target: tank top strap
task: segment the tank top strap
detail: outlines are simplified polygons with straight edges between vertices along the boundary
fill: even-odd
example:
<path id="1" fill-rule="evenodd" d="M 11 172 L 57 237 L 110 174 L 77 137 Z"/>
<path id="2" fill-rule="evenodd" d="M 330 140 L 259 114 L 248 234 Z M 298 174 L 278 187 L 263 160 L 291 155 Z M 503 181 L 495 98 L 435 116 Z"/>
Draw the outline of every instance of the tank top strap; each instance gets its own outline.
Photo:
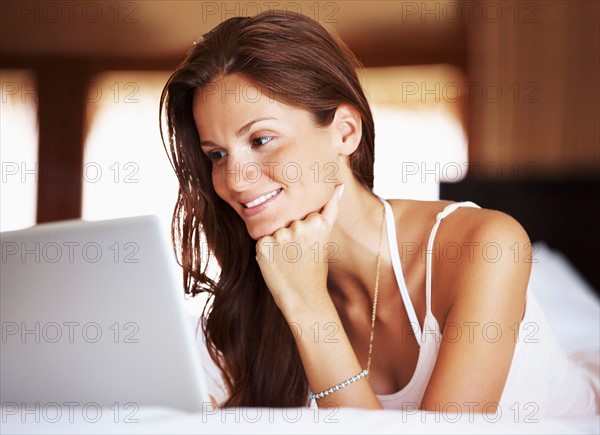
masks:
<path id="1" fill-rule="evenodd" d="M 392 208 L 388 202 L 380 198 L 384 205 L 385 209 L 386 229 L 388 241 L 390 257 L 400 294 L 412 328 L 417 341 L 420 347 L 422 340 L 422 331 L 407 288 L 402 271 L 396 235 L 395 221 Z"/>
<path id="2" fill-rule="evenodd" d="M 443 219 L 456 210 L 461 207 L 466 207 L 481 208 L 480 206 L 470 201 L 465 201 L 463 202 L 457 202 L 447 205 L 442 211 L 437 214 L 435 222 L 431 231 L 427 246 L 426 255 L 426 310 L 427 314 L 432 315 L 431 308 L 431 279 L 432 259 L 434 240 L 436 234 L 440 224 Z"/>

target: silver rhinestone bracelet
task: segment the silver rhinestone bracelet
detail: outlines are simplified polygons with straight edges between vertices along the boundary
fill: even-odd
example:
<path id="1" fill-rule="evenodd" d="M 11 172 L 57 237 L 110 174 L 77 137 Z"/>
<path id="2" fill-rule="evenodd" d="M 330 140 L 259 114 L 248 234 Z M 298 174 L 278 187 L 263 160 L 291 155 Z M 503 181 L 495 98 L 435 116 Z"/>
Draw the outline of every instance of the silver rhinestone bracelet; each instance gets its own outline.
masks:
<path id="1" fill-rule="evenodd" d="M 317 394 L 310 394 L 310 400 L 316 399 L 320 399 L 351 384 L 364 377 L 368 375 L 368 370 L 366 369 L 358 374 L 346 380 L 335 386 L 328 389 Z"/>

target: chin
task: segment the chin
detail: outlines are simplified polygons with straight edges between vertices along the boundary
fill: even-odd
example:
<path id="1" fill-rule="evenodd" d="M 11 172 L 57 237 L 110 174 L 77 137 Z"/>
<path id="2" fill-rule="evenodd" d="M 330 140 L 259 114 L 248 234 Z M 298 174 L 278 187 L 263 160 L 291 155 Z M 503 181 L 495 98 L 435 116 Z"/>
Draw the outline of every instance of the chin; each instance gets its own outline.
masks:
<path id="1" fill-rule="evenodd" d="M 283 224 L 280 222 L 265 223 L 267 222 L 253 225 L 246 225 L 249 234 L 252 239 L 257 240 L 263 237 L 273 235 L 279 228 L 284 228 L 290 225 L 286 224 Z"/>
<path id="2" fill-rule="evenodd" d="M 261 226 L 255 225 L 257 226 L 247 227 L 248 232 L 251 238 L 257 241 L 259 239 L 265 236 L 269 236 L 273 234 L 278 228 L 269 229 L 264 225 L 259 225 Z"/>
<path id="3" fill-rule="evenodd" d="M 273 235 L 278 229 L 287 228 L 296 220 L 304 220 L 312 211 L 318 211 L 323 207 L 319 207 L 315 210 L 311 210 L 298 212 L 296 211 L 286 215 L 287 216 L 276 215 L 269 217 L 265 216 L 264 221 L 251 223 L 246 222 L 246 227 L 249 234 L 252 239 L 257 240 L 263 237 Z"/>

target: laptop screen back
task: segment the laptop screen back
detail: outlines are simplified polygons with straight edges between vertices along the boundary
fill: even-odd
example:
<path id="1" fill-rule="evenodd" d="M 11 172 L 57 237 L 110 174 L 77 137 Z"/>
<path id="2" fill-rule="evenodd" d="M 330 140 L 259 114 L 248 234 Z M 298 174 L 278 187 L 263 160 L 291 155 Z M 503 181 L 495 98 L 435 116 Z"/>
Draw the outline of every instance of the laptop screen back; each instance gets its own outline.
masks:
<path id="1" fill-rule="evenodd" d="M 1 398 L 3 405 L 10 402 L 33 404 L 76 402 L 82 405 L 89 403 L 107 407 L 129 403 L 139 406 L 166 406 L 188 411 L 200 411 L 208 398 L 191 325 L 183 307 L 182 292 L 175 277 L 176 265 L 173 251 L 157 217 L 139 217 L 96 222 L 70 221 L 41 225 L 25 230 L 2 233 L 1 286 Z"/>

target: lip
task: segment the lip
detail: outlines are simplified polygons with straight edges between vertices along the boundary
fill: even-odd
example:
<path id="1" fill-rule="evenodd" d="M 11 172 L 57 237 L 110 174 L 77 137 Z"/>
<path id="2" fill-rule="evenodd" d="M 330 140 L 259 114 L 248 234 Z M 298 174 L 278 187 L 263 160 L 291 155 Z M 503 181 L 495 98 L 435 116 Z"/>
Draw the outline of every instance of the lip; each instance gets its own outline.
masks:
<path id="1" fill-rule="evenodd" d="M 278 189 L 273 189 L 266 191 L 262 193 L 251 196 L 244 196 L 238 199 L 239 202 L 243 205 L 247 203 L 249 203 L 263 196 L 271 193 L 280 189 L 281 188 L 276 188 Z"/>
<path id="2" fill-rule="evenodd" d="M 249 217 L 256 216 L 267 208 L 271 206 L 273 202 L 277 199 L 283 190 L 282 188 L 279 188 L 277 193 L 266 201 L 256 206 L 251 208 L 247 208 L 242 204 L 242 215 L 245 217 Z M 260 197 L 266 194 L 273 192 L 272 190 L 257 196 L 256 195 L 255 199 Z M 243 201 L 246 203 L 253 201 L 252 199 L 248 201 Z"/>

